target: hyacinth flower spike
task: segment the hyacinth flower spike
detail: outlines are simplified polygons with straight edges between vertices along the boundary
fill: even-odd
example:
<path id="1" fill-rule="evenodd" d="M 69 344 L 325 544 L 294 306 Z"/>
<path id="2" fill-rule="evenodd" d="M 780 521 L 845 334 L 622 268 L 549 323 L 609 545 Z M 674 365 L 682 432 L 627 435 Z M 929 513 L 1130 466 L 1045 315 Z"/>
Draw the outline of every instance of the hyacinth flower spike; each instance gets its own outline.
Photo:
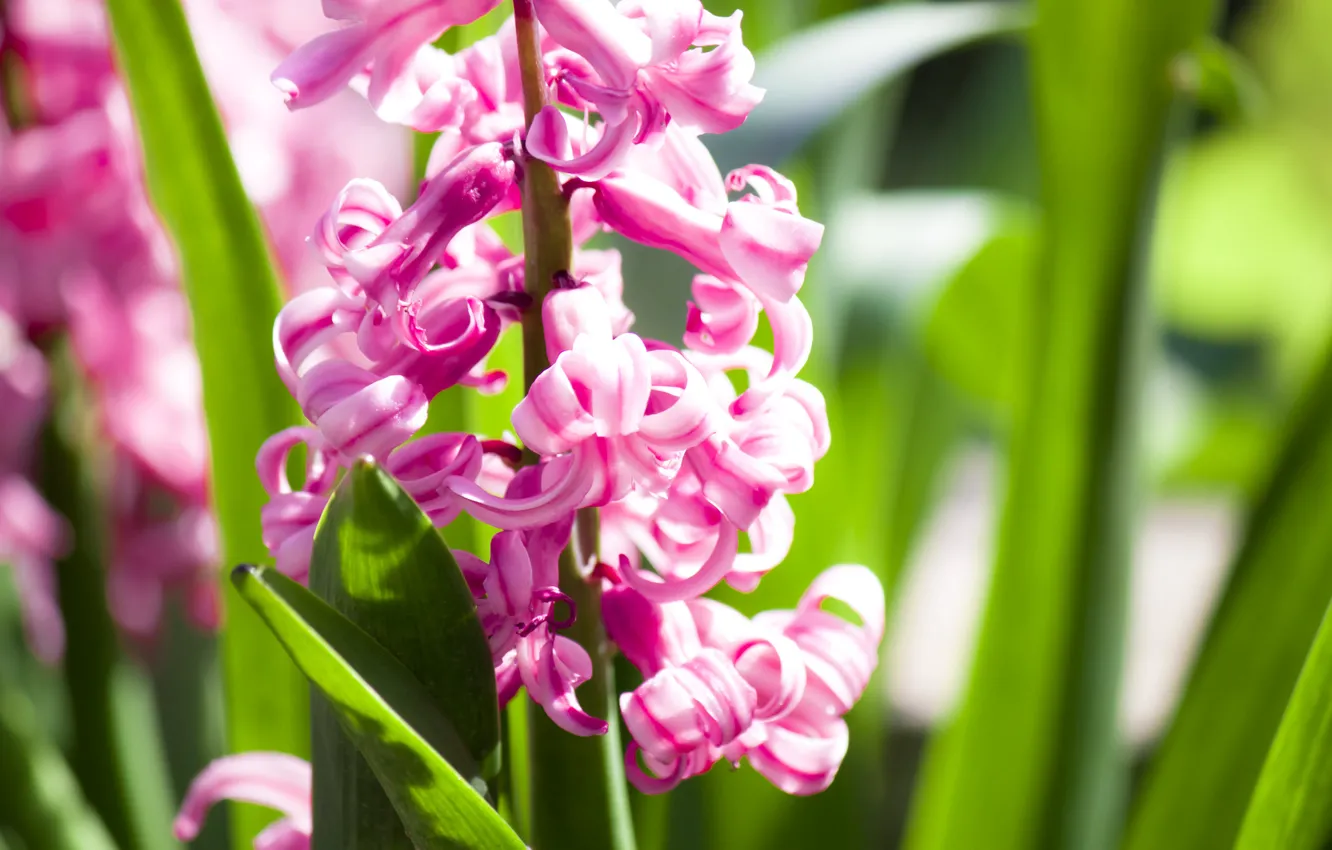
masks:
<path id="1" fill-rule="evenodd" d="M 792 181 L 761 164 L 722 174 L 698 136 L 735 129 L 760 100 L 739 16 L 713 17 L 695 0 L 517 0 L 515 20 L 455 55 L 429 44 L 444 28 L 469 22 L 497 5 L 493 0 L 326 0 L 326 12 L 345 25 L 297 50 L 273 76 L 292 108 L 312 105 L 343 85 L 365 96 L 381 118 L 440 133 L 419 199 L 406 208 L 374 181 L 352 180 L 314 224 L 311 246 L 329 273 L 328 285 L 291 300 L 274 325 L 275 366 L 311 424 L 275 435 L 259 454 L 258 469 L 271 501 L 264 515 L 265 541 L 284 572 L 307 573 L 314 528 L 338 474 L 359 456 L 372 455 L 440 528 L 462 512 L 497 529 L 487 557 L 455 551 L 487 640 L 501 704 L 523 689 L 564 734 L 600 736 L 618 721 L 585 711 L 577 695 L 616 649 L 641 670 L 645 681 L 618 701 L 631 740 L 623 753 L 626 777 L 644 792 L 664 791 L 724 760 L 745 760 L 787 793 L 813 794 L 833 782 L 849 742 L 843 717 L 863 692 L 878 661 L 884 618 L 882 589 L 866 567 L 838 565 L 819 575 L 794 609 L 748 617 L 703 596 L 721 582 L 749 592 L 788 557 L 797 528 L 787 496 L 807 491 L 831 441 L 824 399 L 799 373 L 811 353 L 814 329 L 799 294 L 824 228 L 801 213 Z M 617 252 L 587 246 L 603 230 L 678 255 L 694 266 L 681 346 L 635 333 Z M 522 324 L 526 373 L 509 434 L 419 433 L 432 399 L 450 386 L 493 390 L 511 378 L 485 365 L 500 333 Z M 518 207 L 541 234 L 531 259 L 503 244 L 493 218 Z M 302 443 L 310 460 L 300 487 L 285 478 L 286 455 Z M 764 318 L 773 332 L 770 351 L 755 345 Z M 553 269 L 550 280 L 528 280 L 534 269 Z"/>

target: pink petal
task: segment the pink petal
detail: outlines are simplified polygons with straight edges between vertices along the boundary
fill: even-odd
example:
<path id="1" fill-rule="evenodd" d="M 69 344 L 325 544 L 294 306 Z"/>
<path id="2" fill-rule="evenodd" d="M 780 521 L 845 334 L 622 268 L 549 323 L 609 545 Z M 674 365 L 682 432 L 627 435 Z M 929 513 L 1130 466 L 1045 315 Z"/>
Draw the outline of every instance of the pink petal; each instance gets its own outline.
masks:
<path id="1" fill-rule="evenodd" d="M 652 46 L 650 39 L 608 3 L 579 0 L 535 0 L 534 5 L 540 23 L 560 45 L 587 59 L 606 85 L 613 88 L 628 89 L 633 85 L 638 70 L 651 60 Z"/>
<path id="2" fill-rule="evenodd" d="M 729 265 L 743 282 L 757 295 L 780 302 L 786 302 L 797 293 L 802 285 L 808 262 L 821 244 L 823 225 L 778 207 L 742 200 L 729 204 L 720 232 L 720 250 Z"/>
<path id="3" fill-rule="evenodd" d="M 782 791 L 796 795 L 809 795 L 821 792 L 831 784 L 846 753 L 849 741 L 847 727 L 843 721 L 837 720 L 819 735 L 805 734 L 777 725 L 769 725 L 767 741 L 747 753 L 748 760 L 755 769 Z"/>
<path id="4" fill-rule="evenodd" d="M 550 719 L 567 732 L 581 736 L 602 735 L 608 730 L 607 723 L 586 713 L 579 704 L 574 689 L 580 683 L 590 677 L 592 670 L 591 660 L 584 648 L 576 642 L 560 636 L 550 638 L 539 631 L 519 641 L 517 658 L 520 671 L 530 697 L 543 707 Z"/>
<path id="5" fill-rule="evenodd" d="M 175 838 L 184 841 L 193 840 L 198 834 L 208 809 L 217 802 L 228 799 L 255 804 L 278 810 L 290 818 L 293 826 L 308 835 L 311 829 L 311 773 L 309 763 L 296 757 L 280 753 L 253 752 L 223 757 L 214 761 L 191 783 L 174 824 Z"/>
<path id="6" fill-rule="evenodd" d="M 738 535 L 734 525 L 722 522 L 716 546 L 706 562 L 691 576 L 684 578 L 651 578 L 644 572 L 634 569 L 624 569 L 623 576 L 626 583 L 650 600 L 662 603 L 689 599 L 699 596 L 715 587 L 728 573 L 735 559 L 738 543 Z"/>

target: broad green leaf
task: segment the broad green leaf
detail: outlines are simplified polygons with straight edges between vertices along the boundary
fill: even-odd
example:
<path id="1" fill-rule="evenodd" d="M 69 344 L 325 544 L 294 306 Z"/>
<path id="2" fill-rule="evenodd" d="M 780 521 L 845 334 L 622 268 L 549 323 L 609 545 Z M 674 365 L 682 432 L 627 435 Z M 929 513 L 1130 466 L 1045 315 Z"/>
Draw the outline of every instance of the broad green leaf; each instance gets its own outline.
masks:
<path id="1" fill-rule="evenodd" d="M 81 792 L 78 782 L 56 746 L 41 733 L 34 707 L 24 694 L 14 690 L 0 690 L 0 789 L 0 824 L 10 829 L 30 848 L 44 850 L 117 850 L 117 845 Z"/>
<path id="2" fill-rule="evenodd" d="M 477 616 L 472 595 L 447 545 L 425 514 L 388 474 L 368 460 L 359 460 L 344 477 L 323 516 L 315 538 L 310 577 L 311 589 L 388 651 L 419 681 L 435 709 L 448 720 L 466 748 L 466 762 L 485 766 L 485 779 L 492 779 L 499 770 L 499 716 L 491 651 Z M 371 770 L 361 760 L 351 742 L 338 731 L 337 708 L 318 699 L 314 715 L 315 838 L 323 847 L 372 848 L 410 846 Z"/>
<path id="3" fill-rule="evenodd" d="M 416 850 L 459 848 L 482 850 L 522 849 L 524 845 L 481 795 L 488 789 L 456 729 L 435 707 L 433 697 L 402 663 L 362 630 L 308 590 L 273 570 L 243 564 L 232 572 L 232 580 L 241 595 L 272 630 L 290 656 L 335 709 L 345 734 L 354 742 L 392 802 Z"/>
<path id="4" fill-rule="evenodd" d="M 1265 762 L 1235 845 L 1236 850 L 1266 850 L 1271 847 L 1286 850 L 1322 850 L 1332 836 L 1332 721 L 1332 620 L 1325 613 L 1322 625 L 1306 660 Z"/>
<path id="5" fill-rule="evenodd" d="M 244 193 L 188 31 L 179 0 L 108 0 L 107 8 L 144 151 L 146 177 L 154 205 L 178 247 L 203 379 L 203 395 L 210 443 L 212 503 L 220 526 L 224 564 L 266 558 L 260 535 L 260 510 L 267 499 L 254 472 L 254 457 L 265 438 L 298 420 L 297 409 L 277 376 L 272 359 L 271 328 L 282 299 L 257 216 Z M 278 750 L 303 755 L 309 752 L 308 697 L 304 682 L 251 612 L 228 594 L 227 626 L 223 640 L 229 743 L 231 750 Z M 241 809 L 233 839 L 238 850 L 248 850 L 255 833 L 269 816 L 256 809 Z"/>
<path id="6" fill-rule="evenodd" d="M 960 711 L 927 754 L 906 844 L 913 850 L 1017 850 L 1029 847 L 1105 848 L 1113 844 L 1128 776 L 1115 725 L 1127 588 L 1128 534 L 1135 484 L 1137 398 L 1147 329 L 1144 276 L 1139 273 L 1156 180 L 1171 125 L 1173 98 L 1167 69 L 1177 55 L 1204 35 L 1215 12 L 1214 0 L 1187 0 L 1165 4 L 1141 0 L 1106 0 L 1093 4 L 1039 0 L 1031 39 L 1036 128 L 1041 151 L 1043 236 L 1036 281 L 1023 314 L 1032 317 L 1018 361 L 1020 378 L 1008 458 L 1007 491 L 990 594 L 967 692 Z"/>
<path id="7" fill-rule="evenodd" d="M 1332 528 L 1325 520 L 1327 483 L 1332 477 L 1332 357 L 1328 357 L 1285 427 L 1281 452 L 1253 509 L 1227 585 L 1196 660 L 1177 713 L 1146 774 L 1129 823 L 1127 850 L 1202 850 L 1231 846 L 1300 670 L 1332 595 Z"/>
<path id="8" fill-rule="evenodd" d="M 706 139 L 723 171 L 751 162 L 781 164 L 799 149 L 806 140 L 875 87 L 938 54 L 984 38 L 1022 30 L 1027 19 L 1020 5 L 996 2 L 902 3 L 841 15 L 797 33 L 757 55 L 756 84 L 766 89 L 765 98 L 738 130 Z"/>
<path id="9" fill-rule="evenodd" d="M 173 811 L 167 767 L 152 702 L 151 685 L 142 667 L 121 648 L 119 632 L 106 603 L 108 518 L 94 471 L 105 458 L 99 457 L 93 419 L 69 347 L 62 342 L 49 347 L 54 399 L 50 419 L 43 434 L 39 467 L 42 489 L 51 506 L 66 519 L 72 532 L 70 549 L 56 563 L 57 595 L 67 634 L 63 668 L 72 724 L 70 763 L 87 799 L 122 850 L 162 850 L 178 846 L 169 833 Z"/>

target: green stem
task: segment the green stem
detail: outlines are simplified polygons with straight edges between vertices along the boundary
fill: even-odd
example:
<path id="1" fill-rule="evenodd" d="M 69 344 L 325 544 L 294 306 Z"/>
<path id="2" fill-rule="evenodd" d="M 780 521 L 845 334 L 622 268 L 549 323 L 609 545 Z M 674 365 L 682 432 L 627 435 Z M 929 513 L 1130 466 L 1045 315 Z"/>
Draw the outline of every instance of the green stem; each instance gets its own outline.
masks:
<path id="1" fill-rule="evenodd" d="M 577 607 L 577 620 L 565 635 L 579 642 L 593 659 L 593 677 L 580 688 L 580 702 L 589 713 L 607 719 L 610 731 L 601 737 L 581 738 L 559 729 L 534 702 L 529 713 L 529 748 L 531 795 L 531 842 L 536 850 L 554 850 L 561 847 L 618 850 L 634 850 L 634 837 L 620 746 L 611 649 L 601 624 L 599 584 L 586 580 L 578 566 L 597 551 L 596 511 L 579 511 L 573 542 L 560 558 L 560 586 Z M 522 319 L 525 387 L 530 388 L 536 377 L 550 365 L 546 353 L 541 306 L 557 274 L 568 272 L 572 266 L 573 244 L 568 204 L 554 170 L 530 158 L 524 160 L 523 219 L 526 288 L 534 301 Z M 515 26 L 528 124 L 548 102 L 532 0 L 514 0 Z"/>

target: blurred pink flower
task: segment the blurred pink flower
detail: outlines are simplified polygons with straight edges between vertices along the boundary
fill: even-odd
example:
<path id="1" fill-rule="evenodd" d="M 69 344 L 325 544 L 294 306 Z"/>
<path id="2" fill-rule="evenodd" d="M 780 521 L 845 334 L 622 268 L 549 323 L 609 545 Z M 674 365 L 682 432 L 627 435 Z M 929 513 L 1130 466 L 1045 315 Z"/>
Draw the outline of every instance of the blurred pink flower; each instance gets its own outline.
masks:
<path id="1" fill-rule="evenodd" d="M 144 189 L 138 143 L 121 81 L 115 71 L 103 5 L 93 0 L 13 0 L 6 4 L 7 37 L 23 67 L 20 106 L 29 123 L 17 130 L 0 130 L 0 307 L 11 319 L 19 337 L 34 339 L 55 330 L 67 332 L 80 371 L 92 390 L 93 410 L 112 454 L 104 495 L 112 535 L 108 571 L 108 598 L 119 625 L 138 637 L 155 634 L 166 590 L 178 588 L 194 621 L 215 627 L 219 616 L 214 574 L 218 559 L 215 528 L 207 507 L 207 453 L 200 376 L 190 336 L 190 318 L 171 247 L 156 219 Z M 311 222 L 346 179 L 357 173 L 374 173 L 398 186 L 408 175 L 406 138 L 373 120 L 363 102 L 350 93 L 322 116 L 292 119 L 266 83 L 268 70 L 295 41 L 312 33 L 320 15 L 255 0 L 187 0 L 186 9 L 244 184 L 261 212 L 287 279 L 297 291 L 323 276 L 322 265 L 304 243 Z M 19 448 L 6 451 L 0 474 L 28 475 L 36 420 L 31 421 Z M 47 604 L 42 619 L 58 621 L 58 611 Z M 17 439 L 7 417 L 5 440 Z"/>

